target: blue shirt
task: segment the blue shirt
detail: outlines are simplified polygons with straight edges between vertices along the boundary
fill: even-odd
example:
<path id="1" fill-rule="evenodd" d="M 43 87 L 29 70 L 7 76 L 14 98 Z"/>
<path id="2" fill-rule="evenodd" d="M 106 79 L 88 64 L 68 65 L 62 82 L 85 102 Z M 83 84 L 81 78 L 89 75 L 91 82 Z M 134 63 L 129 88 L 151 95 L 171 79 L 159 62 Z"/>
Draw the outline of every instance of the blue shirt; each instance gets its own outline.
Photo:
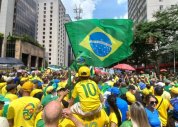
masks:
<path id="1" fill-rule="evenodd" d="M 145 107 L 145 111 L 146 111 L 149 123 L 151 126 L 152 127 L 160 127 L 161 125 L 161 123 L 159 117 L 158 111 L 154 109 L 154 111 L 153 112 L 149 110 L 146 108 Z"/>
<path id="2" fill-rule="evenodd" d="M 122 115 L 122 122 L 126 120 L 127 120 L 127 114 L 126 116 L 128 109 L 128 105 L 126 101 L 118 97 L 117 96 L 116 102 L 118 109 L 121 111 Z"/>

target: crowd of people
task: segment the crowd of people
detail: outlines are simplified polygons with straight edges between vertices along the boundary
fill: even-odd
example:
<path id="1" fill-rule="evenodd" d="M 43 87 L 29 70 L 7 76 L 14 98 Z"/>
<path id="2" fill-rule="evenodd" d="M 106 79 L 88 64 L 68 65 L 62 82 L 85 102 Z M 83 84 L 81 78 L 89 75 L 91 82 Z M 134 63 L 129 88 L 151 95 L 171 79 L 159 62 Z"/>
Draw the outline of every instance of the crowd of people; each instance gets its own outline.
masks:
<path id="1" fill-rule="evenodd" d="M 10 72 L 4 72 L 0 73 L 0 126 L 5 127 L 178 127 L 178 79 L 174 74 L 166 73 L 158 75 L 155 73 L 145 74 L 147 73 L 140 73 L 138 74 L 134 72 L 124 71 L 120 72 L 116 71 L 112 74 L 108 72 L 104 73 L 96 73 L 91 75 L 91 69 L 86 66 L 81 66 L 77 72 L 73 71 L 69 72 L 68 70 L 53 71 L 49 69 L 42 72 L 40 71 L 33 71 L 31 72 L 14 70 Z"/>

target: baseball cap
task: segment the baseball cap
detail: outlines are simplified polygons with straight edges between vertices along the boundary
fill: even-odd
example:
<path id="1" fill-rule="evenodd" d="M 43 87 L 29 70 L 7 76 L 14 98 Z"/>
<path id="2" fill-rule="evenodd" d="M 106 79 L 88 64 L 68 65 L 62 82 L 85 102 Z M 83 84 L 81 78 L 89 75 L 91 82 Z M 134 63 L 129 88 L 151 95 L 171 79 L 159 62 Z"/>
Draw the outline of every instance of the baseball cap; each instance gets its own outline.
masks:
<path id="1" fill-rule="evenodd" d="M 24 83 L 21 88 L 25 91 L 31 92 L 33 87 L 33 83 L 29 81 L 28 81 Z"/>
<path id="2" fill-rule="evenodd" d="M 175 86 L 170 89 L 172 93 L 177 94 L 178 94 L 178 84 L 175 85 Z"/>
<path id="3" fill-rule="evenodd" d="M 119 88 L 115 87 L 112 87 L 110 90 L 111 94 L 118 95 L 120 94 L 120 92 Z"/>
<path id="4" fill-rule="evenodd" d="M 57 100 L 58 98 L 58 96 L 54 96 L 51 94 L 46 95 L 42 100 L 41 103 L 44 108 L 49 102 L 50 102 L 54 100 Z"/>
<path id="5" fill-rule="evenodd" d="M 32 97 L 36 94 L 44 91 L 41 90 L 43 89 L 35 89 L 30 93 L 30 97 L 31 95 Z"/>

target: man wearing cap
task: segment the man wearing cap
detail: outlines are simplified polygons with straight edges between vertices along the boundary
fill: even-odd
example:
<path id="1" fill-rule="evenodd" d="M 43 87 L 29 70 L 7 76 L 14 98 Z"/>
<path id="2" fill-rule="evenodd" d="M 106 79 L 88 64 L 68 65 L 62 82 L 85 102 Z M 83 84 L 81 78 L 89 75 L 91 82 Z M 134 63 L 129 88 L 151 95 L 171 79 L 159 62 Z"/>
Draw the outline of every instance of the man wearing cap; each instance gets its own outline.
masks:
<path id="1" fill-rule="evenodd" d="M 7 116 L 7 118 L 9 122 L 10 127 L 34 127 L 34 124 L 36 115 L 36 110 L 40 103 L 39 99 L 35 98 L 30 96 L 30 94 L 33 88 L 33 83 L 29 81 L 23 84 L 21 88 L 22 93 L 22 97 L 15 100 L 10 103 L 9 106 Z"/>
<path id="2" fill-rule="evenodd" d="M 6 87 L 7 93 L 5 94 L 5 98 L 7 98 L 11 101 L 12 101 L 18 98 L 18 96 L 16 94 L 17 90 L 15 89 L 17 89 L 17 85 L 15 84 L 8 84 Z"/>
<path id="3" fill-rule="evenodd" d="M 75 86 L 73 91 L 72 96 L 71 102 L 73 103 L 75 98 L 78 96 L 79 96 L 79 98 L 80 102 L 76 103 L 71 107 L 71 111 L 74 113 L 84 116 L 88 116 L 93 115 L 98 112 L 102 109 L 102 106 L 101 101 L 103 101 L 103 99 L 100 91 L 98 86 L 94 81 L 89 79 L 90 75 L 90 70 L 87 66 L 84 66 L 80 67 L 78 72 L 80 80 Z"/>

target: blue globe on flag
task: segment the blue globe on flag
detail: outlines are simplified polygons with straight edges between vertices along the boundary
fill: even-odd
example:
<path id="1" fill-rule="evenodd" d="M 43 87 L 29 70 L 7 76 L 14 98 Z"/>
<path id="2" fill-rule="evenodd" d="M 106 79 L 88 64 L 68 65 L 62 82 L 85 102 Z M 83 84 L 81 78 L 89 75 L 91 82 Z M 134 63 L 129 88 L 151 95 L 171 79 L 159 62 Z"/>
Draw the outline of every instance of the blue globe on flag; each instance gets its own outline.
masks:
<path id="1" fill-rule="evenodd" d="M 90 45 L 93 51 L 96 55 L 100 57 L 104 57 L 108 55 L 111 51 L 112 49 L 112 45 L 111 41 L 108 36 L 101 32 L 95 32 L 91 34 L 89 39 L 90 41 Z"/>

